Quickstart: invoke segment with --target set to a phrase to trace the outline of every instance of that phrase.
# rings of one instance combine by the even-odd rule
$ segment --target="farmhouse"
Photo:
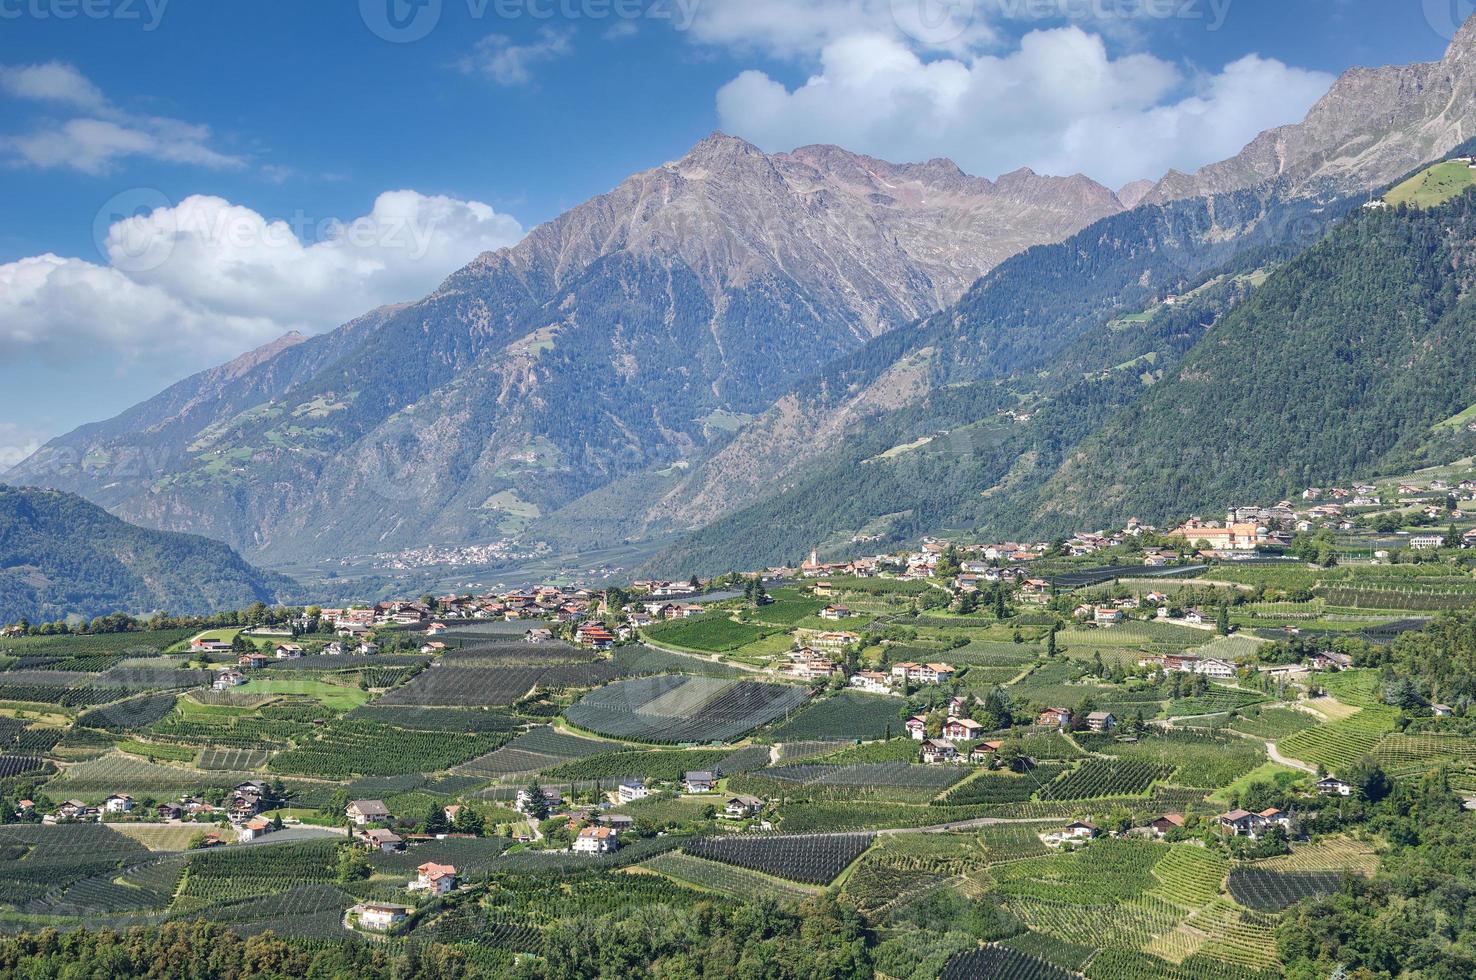
[[[1145,825],[1145,829],[1154,837],[1162,838],[1175,830],[1183,828],[1185,824],[1185,819],[1183,815],[1178,813],[1166,813],[1150,821]]]
[[[1265,820],[1259,813],[1252,813],[1239,808],[1219,815],[1217,822],[1223,832],[1227,832],[1235,836],[1248,836],[1254,838],[1265,825]]]
[[[386,932],[405,922],[411,909],[402,905],[374,902],[365,902],[350,908],[350,913],[356,915],[360,926],[373,931]]]
[[[228,670],[217,675],[212,684],[213,689],[218,691],[229,690],[246,683],[248,679],[243,673],[233,670]]]
[[[904,723],[904,727],[912,739],[919,741],[926,739],[926,723],[925,719],[919,716],[912,716]]]
[[[927,739],[922,742],[921,751],[922,762],[929,764],[937,764],[956,761],[958,757],[957,750],[951,742],[935,739]]]
[[[621,783],[617,789],[617,797],[622,804],[627,804],[648,797],[652,791],[641,782],[637,781],[627,781]]]
[[[830,605],[821,610],[819,614],[820,618],[835,621],[847,618],[851,616],[851,612],[849,608],[843,605]]]
[[[104,800],[102,806],[103,811],[109,813],[127,813],[133,809],[134,803],[133,798],[127,794],[113,794]]]
[[[1100,626],[1108,626],[1115,625],[1123,621],[1124,615],[1120,609],[1109,607],[1095,607],[1093,615],[1094,622]]]
[[[892,694],[892,682],[890,676],[884,673],[873,671],[859,671],[850,677],[850,687],[870,693],[883,694]]]
[[[358,800],[349,802],[346,808],[346,816],[356,825],[362,826],[371,823],[388,821],[391,815],[384,803],[378,800]]]
[[[949,718],[943,727],[943,737],[950,741],[965,741],[977,739],[985,731],[985,727],[980,723],[969,719]]]
[[[434,895],[444,895],[456,888],[457,872],[455,866],[427,862],[417,866],[417,880],[410,884],[409,890],[425,890]]]
[[[1048,707],[1037,716],[1036,724],[1043,727],[1066,728],[1071,724],[1072,713],[1069,709],[1056,707]]]
[[[275,658],[279,660],[300,659],[305,655],[301,645],[290,643],[283,643],[276,646],[274,650]]]
[[[386,828],[373,828],[361,832],[357,835],[359,840],[371,850],[375,850],[385,853],[391,853],[404,849],[404,840],[398,835]]]
[[[1196,673],[1216,679],[1233,679],[1236,673],[1234,665],[1226,661],[1215,659],[1207,659],[1199,662],[1195,669]]]
[[[833,652],[858,643],[860,639],[859,634],[843,631],[826,631],[814,635],[810,640],[813,645],[821,649]]]
[[[1098,835],[1099,831],[1095,825],[1087,821],[1074,821],[1066,826],[1061,833],[1066,837],[1080,839],[1092,839]]]
[[[717,779],[716,774],[710,771],[689,771],[684,774],[683,784],[687,793],[699,793],[710,792],[716,789]]]
[[[584,828],[580,831],[573,844],[573,851],[580,853],[599,854],[612,853],[618,850],[619,844],[615,831],[609,827],[599,827],[592,826]]]
[[[747,795],[736,795],[725,800],[724,815],[729,818],[736,819],[741,819],[755,815],[762,809],[763,803],[759,798]]]
[[[258,817],[246,822],[237,828],[238,840],[242,842],[249,842],[271,832],[272,824],[264,818]]]
[[[1328,776],[1319,780],[1313,785],[1317,792],[1323,795],[1337,795],[1346,797],[1351,795],[1353,791],[1352,785],[1340,779]]]
[[[1108,732],[1116,726],[1117,721],[1113,713],[1097,711],[1089,713],[1086,720],[1089,730],[1096,732]]]
[[[893,678],[915,684],[938,684],[950,682],[955,672],[953,666],[945,663],[920,664],[911,662],[903,662],[892,665],[891,672]]]

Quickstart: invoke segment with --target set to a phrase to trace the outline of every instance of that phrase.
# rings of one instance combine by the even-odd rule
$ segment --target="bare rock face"
[[[994,182],[964,174],[947,160],[900,166],[823,145],[770,156],[739,139],[715,133],[679,159],[648,170],[532,231],[519,245],[480,256],[420,302],[379,310],[320,338],[289,337],[185,381],[119,417],[54,440],[13,472],[10,478],[82,493],[128,518],[154,527],[208,533],[269,561],[497,537],[520,515],[544,513],[623,476],[690,457],[741,419],[761,412],[800,379],[880,334],[952,304],[981,275],[1024,248],[1061,239],[1124,207],[1111,191],[1082,177],[1047,178],[1023,170]]]
[[[1474,17],[1461,29],[1441,61],[1403,66],[1349,70],[1301,122],[1262,133],[1235,158],[1205,167],[1193,176],[1171,171],[1143,200],[1153,203],[1232,192],[1276,180],[1288,196],[1346,196],[1375,190],[1476,136],[1476,21]]]

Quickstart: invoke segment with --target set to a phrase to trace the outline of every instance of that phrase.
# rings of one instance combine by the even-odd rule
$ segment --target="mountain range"
[[[1261,290],[1297,275],[1292,266],[1373,193],[1476,137],[1476,22],[1468,23],[1439,63],[1348,71],[1301,123],[1264,133],[1232,160],[1112,191],[1083,177],[1051,178],[1020,170],[994,181],[968,176],[946,160],[902,166],[824,146],[771,155],[722,134],[535,229],[518,246],[482,255],[421,301],[379,309],[318,338],[290,337],[188,379],[118,417],[53,439],[7,478],[76,492],[133,522],[215,536],[267,565],[523,534],[578,548],[635,540],[665,547],[648,568],[683,573],[784,560],[822,543],[896,539],[963,525],[1045,529],[1142,506],[1144,519],[1218,503],[1242,486],[1143,454],[1099,466],[1123,440],[1174,439],[1178,421],[1217,402],[1193,387],[1198,369],[1223,371],[1212,350],[1234,350],[1275,377],[1305,360],[1294,333],[1269,356]],[[1147,499],[1130,488],[1168,469],[1179,482],[1173,500]],[[1279,452],[1303,453],[1310,432],[1294,426]],[[1425,429],[1444,403],[1408,413]],[[1266,487],[1304,476],[1283,465]],[[1398,432],[1383,449],[1421,442]]]

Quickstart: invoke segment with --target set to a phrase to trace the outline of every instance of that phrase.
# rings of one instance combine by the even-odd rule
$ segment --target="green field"
[[[1418,208],[1428,208],[1437,206],[1476,186],[1476,171],[1466,164],[1458,161],[1449,161],[1432,167],[1398,185],[1385,195],[1384,200],[1391,205],[1407,205]]]

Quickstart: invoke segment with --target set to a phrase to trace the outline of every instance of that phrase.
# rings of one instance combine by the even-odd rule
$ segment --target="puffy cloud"
[[[210,148],[211,131],[208,127],[165,117],[130,114],[113,105],[102,91],[71,65],[58,62],[24,66],[0,66],[0,90],[17,99],[68,109],[83,114],[69,119],[44,118],[28,133],[0,137],[0,148],[19,161],[40,168],[69,168],[94,175],[109,172],[120,159],[133,157],[216,168],[241,167],[242,159]]]
[[[463,70],[484,74],[500,85],[510,86],[525,85],[533,81],[533,65],[564,56],[572,50],[569,34],[548,27],[539,32],[538,40],[524,45],[515,44],[511,37],[499,34],[488,35],[477,43],[472,55],[463,62]]]
[[[1026,165],[1051,173],[1083,172],[1113,186],[1175,168],[1190,170],[1232,154],[1262,130],[1296,120],[1332,85],[1333,77],[1250,55],[1216,73],[1186,80],[1177,66],[1147,53],[1111,58],[1101,38],[1074,26],[1030,32],[1010,54],[924,59],[907,45],[882,33],[843,37],[824,46],[818,72],[792,91],[760,71],[746,71],[718,91],[717,106],[723,127],[771,151],[811,142],[831,142],[887,159],[914,160],[947,155],[969,172],[992,175]]]
[[[256,212],[215,197],[198,196],[113,221],[101,238],[108,265],[48,254],[0,265],[0,335],[12,350],[66,358],[79,349],[114,351],[128,357],[163,354],[186,357],[196,366],[233,355],[294,329],[310,333],[328,329],[383,303],[413,299],[433,288],[446,274],[486,250],[511,245],[523,235],[519,222],[481,203],[395,190],[379,196],[369,214],[350,222],[269,221]]]
[[[24,66],[0,66],[0,89],[14,97],[36,101],[48,101],[84,109],[104,109],[109,104],[102,92],[73,66],[58,61],[43,64]]]

